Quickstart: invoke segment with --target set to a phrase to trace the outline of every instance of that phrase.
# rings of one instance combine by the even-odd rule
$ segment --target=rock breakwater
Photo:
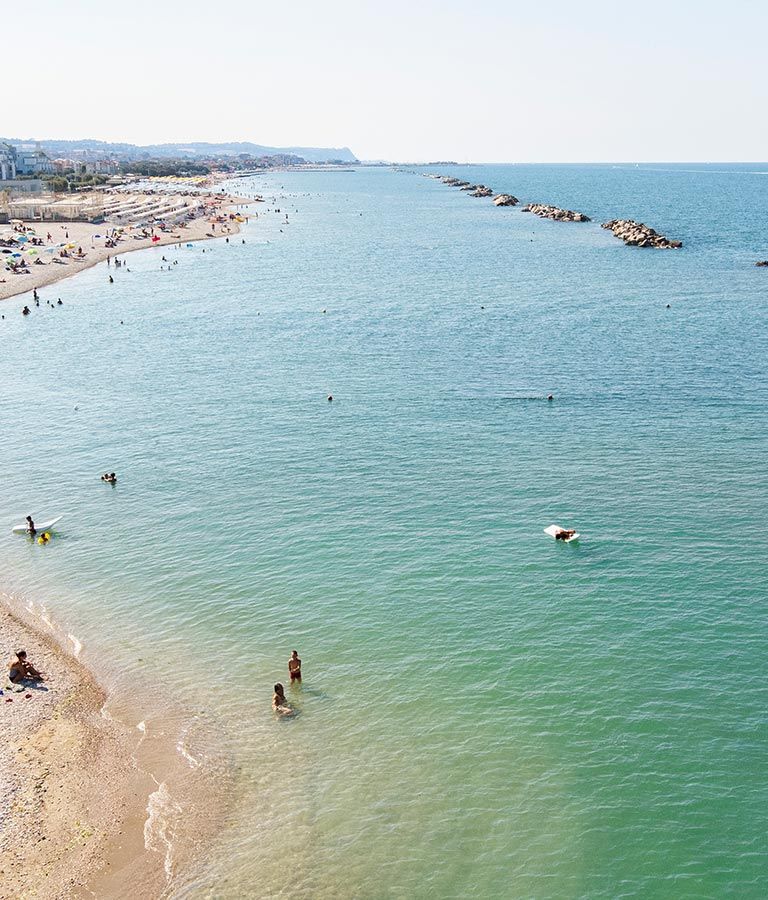
[[[544,204],[532,203],[522,208],[522,212],[530,212],[542,218],[548,218],[556,221],[575,222],[590,222],[590,218],[583,213],[575,211]]]
[[[648,247],[660,249],[678,249],[682,247],[682,241],[669,239],[642,223],[631,220],[613,220],[602,224],[602,228],[608,229],[628,246]]]

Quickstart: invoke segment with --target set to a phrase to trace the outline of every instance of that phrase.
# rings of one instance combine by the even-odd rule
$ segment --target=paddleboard
[[[63,518],[63,516],[59,516],[53,519],[43,522],[35,522],[35,528],[37,533],[39,534],[44,532],[53,530],[55,525]],[[26,523],[12,527],[12,531],[15,533],[26,533],[28,527]]]
[[[560,526],[554,524],[544,529],[544,533],[556,539],[557,533],[562,530],[561,526]],[[569,543],[575,541],[580,537],[579,533],[576,533],[570,537],[560,541],[564,543]]]

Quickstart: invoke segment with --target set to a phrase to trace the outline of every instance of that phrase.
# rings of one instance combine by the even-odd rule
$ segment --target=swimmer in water
[[[274,711],[283,716],[288,716],[293,715],[294,711],[286,699],[283,685],[277,682],[274,686],[274,692],[272,700],[272,707]]]

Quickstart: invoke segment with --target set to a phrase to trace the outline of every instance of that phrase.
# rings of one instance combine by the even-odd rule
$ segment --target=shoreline
[[[29,275],[16,275],[0,270],[0,293],[0,302],[49,286],[109,260],[123,257],[130,252],[150,248],[216,239],[240,234],[240,223],[231,219],[213,231],[207,218],[198,218],[170,231],[153,230],[153,234],[160,240],[153,241],[152,236],[137,239],[130,235],[124,235],[115,247],[105,248],[102,232],[113,227],[107,223],[99,225],[86,222],[24,222],[24,226],[52,233],[60,239],[67,233],[67,241],[83,247],[86,252],[87,259],[81,260],[70,257],[64,265],[51,263],[40,265],[29,265]],[[221,204],[220,213],[226,215],[254,204],[252,199],[228,196]]]
[[[150,735],[143,719],[134,727],[109,714],[109,693],[100,685],[93,670],[80,661],[78,641],[66,634],[76,654],[64,647],[47,615],[38,622],[30,609],[23,610],[6,595],[0,593],[0,637],[5,665],[15,650],[24,646],[32,662],[46,674],[46,683],[17,693],[7,690],[7,669],[1,680],[0,712],[4,718],[4,741],[0,743],[0,896],[37,897],[118,897],[128,881],[136,898],[163,897],[178,877],[189,873],[224,821],[228,805],[222,786],[223,767],[212,766],[208,772],[191,765],[159,728]]]

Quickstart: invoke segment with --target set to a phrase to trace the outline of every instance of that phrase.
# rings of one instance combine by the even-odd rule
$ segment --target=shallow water
[[[219,851],[174,881],[181,896],[434,897],[764,897],[768,886],[765,834],[768,605],[761,525],[768,498],[768,280],[753,261],[767,257],[768,165],[756,166],[500,166],[442,169],[536,201],[580,209],[597,220],[588,224],[549,223],[406,172],[287,173],[234,183],[272,198],[236,239],[132,253],[110,286],[105,265],[42,291],[43,306],[22,320],[23,297],[4,303],[0,329],[4,462],[0,484],[2,588],[41,604],[78,639],[128,717],[132,698],[146,711],[147,735],[166,734],[192,769],[228,765],[234,810]],[[627,249],[597,223],[616,216],[637,218],[685,244],[679,252]],[[293,646],[304,657],[305,685],[287,692],[299,711],[294,720],[275,722],[268,704]],[[8,532],[26,514],[66,514],[61,533],[44,548]],[[579,527],[580,544],[558,546],[541,532],[551,522]],[[105,469],[119,473],[115,488],[98,481]],[[161,272],[161,255],[180,263]]]

